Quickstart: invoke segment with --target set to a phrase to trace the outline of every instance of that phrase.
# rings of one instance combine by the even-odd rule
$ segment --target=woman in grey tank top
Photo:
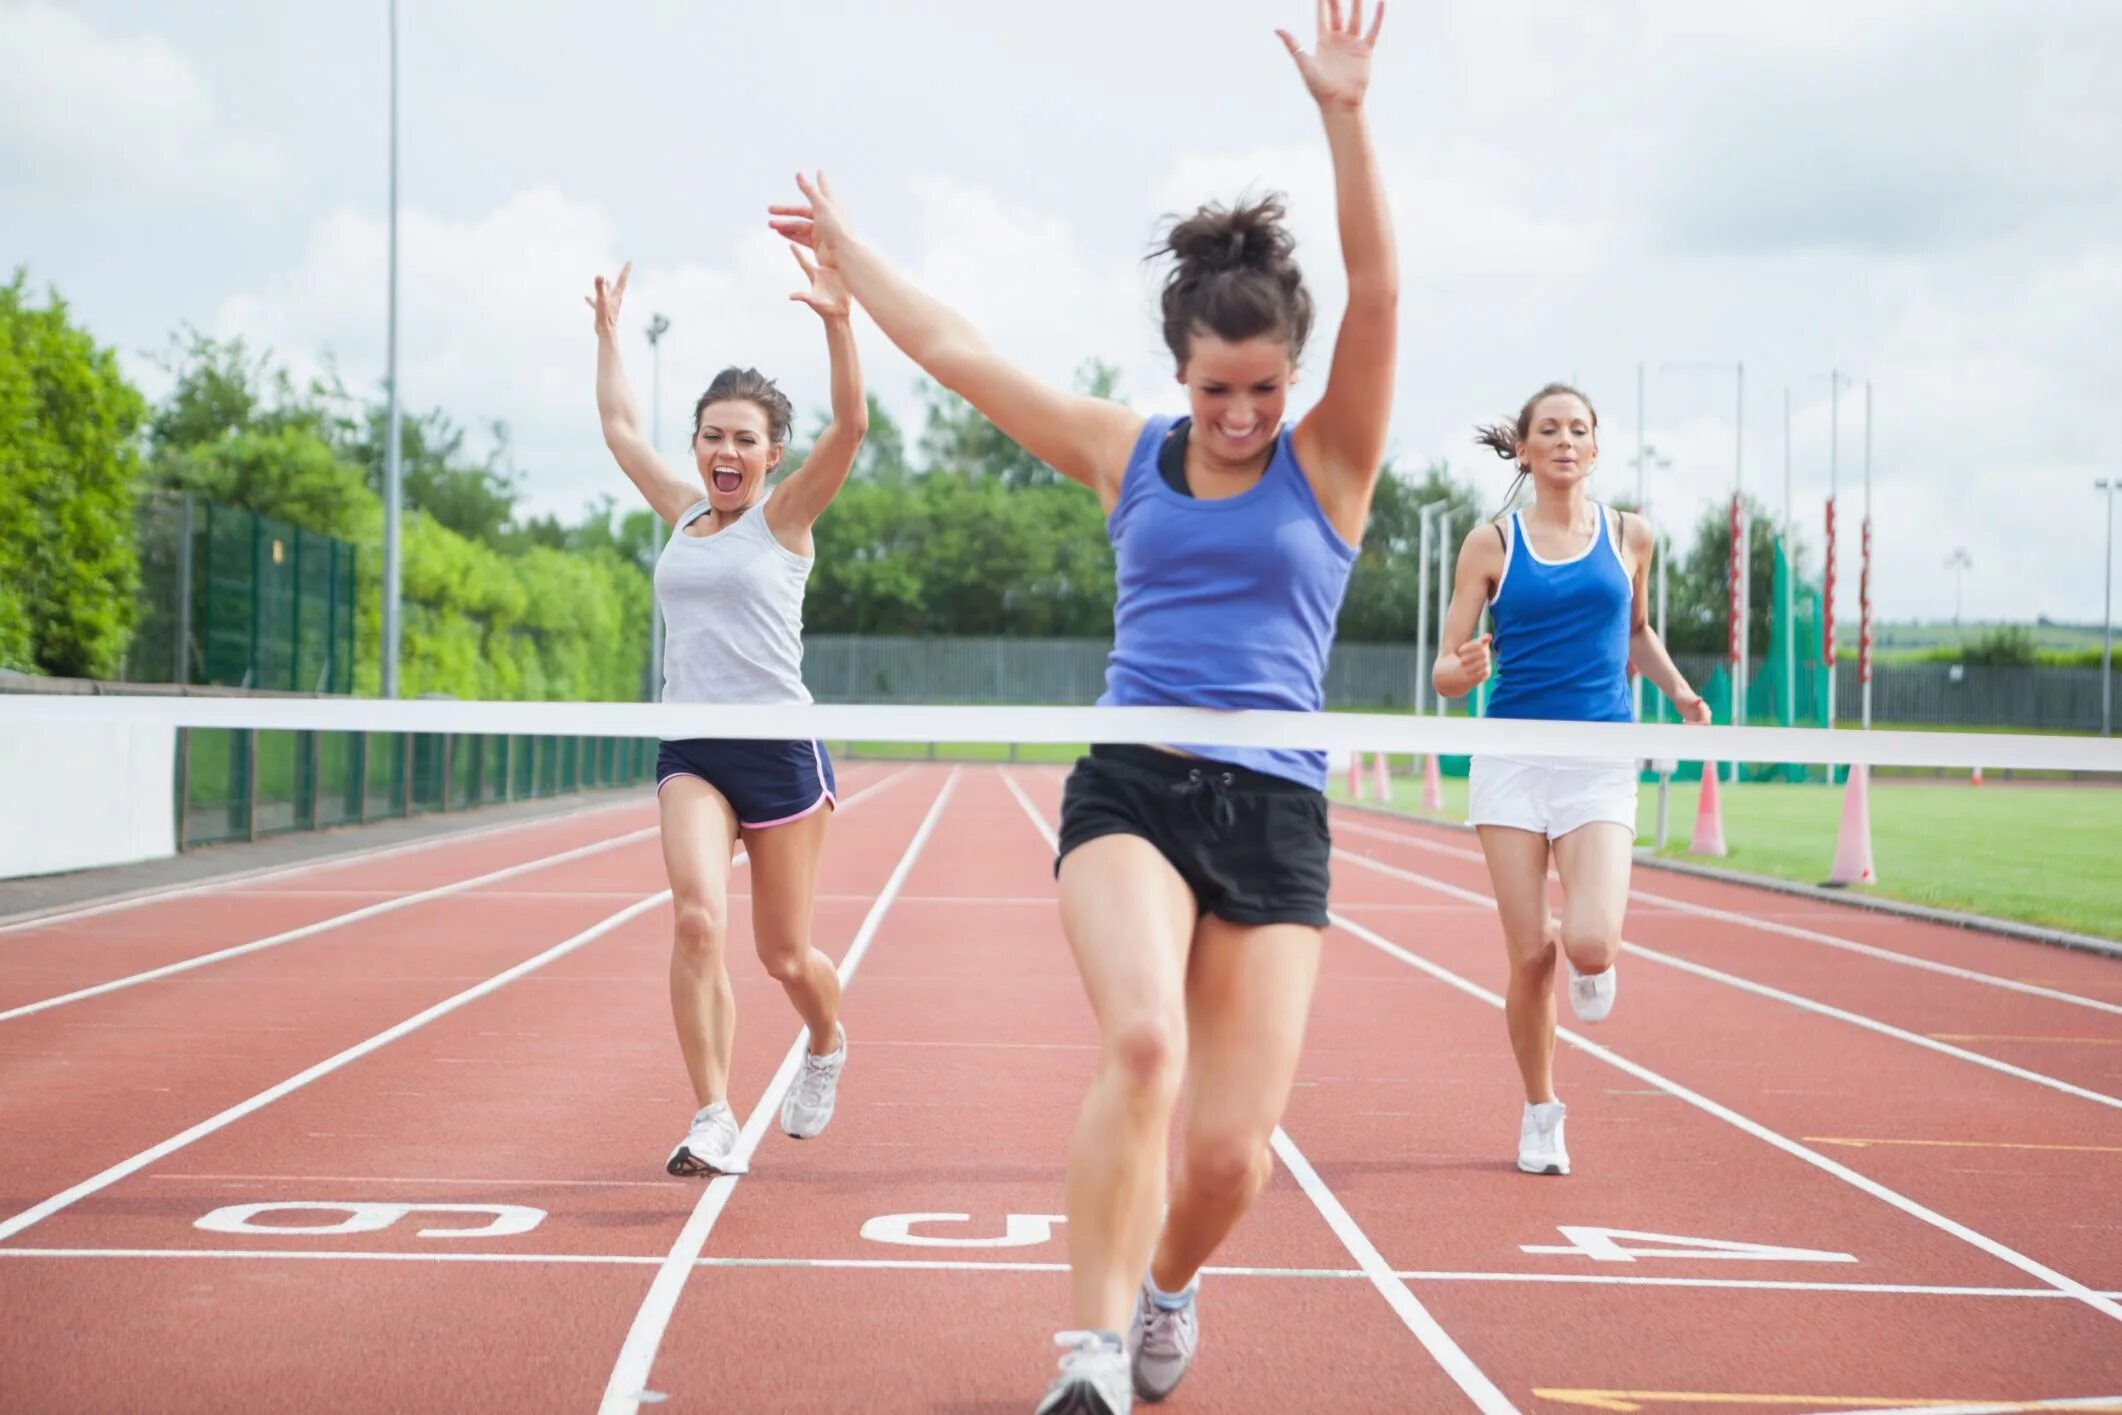
[[[698,480],[681,476],[663,461],[644,433],[617,347],[617,325],[631,264],[613,282],[597,276],[591,304],[597,337],[597,403],[607,447],[651,507],[674,530],[655,567],[656,597],[667,626],[665,699],[707,703],[809,702],[801,677],[801,604],[813,557],[812,525],[842,487],[867,428],[867,410],[845,292],[836,273],[820,270],[800,248],[794,252],[811,288],[792,297],[810,306],[824,322],[831,367],[831,419],[802,465],[769,490],[765,481],[784,455],[793,413],[786,396],[754,369],[725,368],[696,405],[691,449]],[[665,1162],[672,1175],[731,1173],[746,1166],[727,1096],[736,1008],[725,961],[729,880],[737,841],[743,838],[752,872],[753,930],[757,953],[809,1028],[809,1053],[782,1107],[782,1129],[795,1138],[813,1138],[829,1123],[846,1048],[836,968],[810,941],[813,894],[835,790],[831,763],[818,742],[690,738],[663,742],[657,772],[664,859],[672,889],[675,923],[669,986],[677,1036],[698,1106],[688,1133]]]

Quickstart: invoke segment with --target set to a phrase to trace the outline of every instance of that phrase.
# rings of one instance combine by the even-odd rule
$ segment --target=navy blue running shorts
[[[786,824],[837,803],[833,764],[821,743],[810,740],[697,739],[663,740],[659,751],[656,774],[658,793],[673,776],[690,776],[704,781],[729,800],[742,829],[760,829]]]

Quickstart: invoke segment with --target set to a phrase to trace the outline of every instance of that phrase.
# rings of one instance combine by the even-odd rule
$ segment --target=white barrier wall
[[[175,727],[45,722],[0,732],[0,878],[50,873],[171,856],[176,852],[174,805]]]

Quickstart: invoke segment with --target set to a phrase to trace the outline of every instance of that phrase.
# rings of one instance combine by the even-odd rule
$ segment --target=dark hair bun
[[[1301,355],[1313,318],[1313,305],[1294,257],[1295,239],[1285,227],[1286,207],[1280,195],[1272,193],[1228,207],[1213,202],[1170,224],[1153,254],[1176,258],[1161,297],[1165,339],[1181,369],[1185,368],[1194,332],[1204,330],[1232,343],[1266,335],[1286,340],[1293,360]]]
[[[1172,224],[1164,248],[1178,259],[1185,274],[1202,275],[1235,270],[1258,270],[1295,278],[1294,239],[1285,228],[1286,209],[1280,196],[1272,194],[1228,209],[1219,203],[1206,205],[1192,215]]]

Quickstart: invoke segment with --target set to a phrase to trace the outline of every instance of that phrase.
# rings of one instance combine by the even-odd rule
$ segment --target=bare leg
[[[1067,1170],[1067,1231],[1075,1321],[1084,1330],[1123,1331],[1159,1224],[1165,1193],[1169,1123],[1183,1074],[1186,1052],[1186,959],[1196,921],[1196,901],[1177,873],[1145,839],[1114,834],[1090,840],[1063,857],[1059,879],[1062,920],[1101,1033],[1097,1067],[1071,1139]]]
[[[1321,930],[1302,924],[1241,925],[1210,916],[1198,926],[1187,981],[1189,1047],[1187,1111],[1182,1122],[1182,1167],[1149,1271],[1160,1290],[1179,1293],[1249,1209],[1272,1171],[1270,1139],[1287,1103],[1299,1058],[1321,953]]]
[[[658,793],[665,864],[673,892],[674,934],[669,983],[676,1034],[698,1106],[705,1107],[726,1099],[735,1024],[734,998],[724,960],[728,918],[728,886],[738,823],[727,801],[705,781],[680,775],[667,780]]]
[[[1501,915],[1509,967],[1506,1001],[1507,1028],[1528,1101],[1539,1105],[1554,1101],[1553,1075],[1556,1017],[1555,989],[1556,930],[1548,905],[1547,881],[1548,841],[1541,834],[1509,827],[1481,826],[1478,831]]]
[[[1611,967],[1618,956],[1632,864],[1634,829],[1614,823],[1595,821],[1553,841],[1553,853],[1565,894],[1559,942],[1579,973],[1600,973]]]
[[[835,965],[811,943],[813,905],[831,809],[827,808],[786,824],[744,832],[753,880],[753,925],[757,952],[768,973],[780,983],[810,1032],[809,1049],[813,1055],[827,1055],[836,1049],[841,990]]]

